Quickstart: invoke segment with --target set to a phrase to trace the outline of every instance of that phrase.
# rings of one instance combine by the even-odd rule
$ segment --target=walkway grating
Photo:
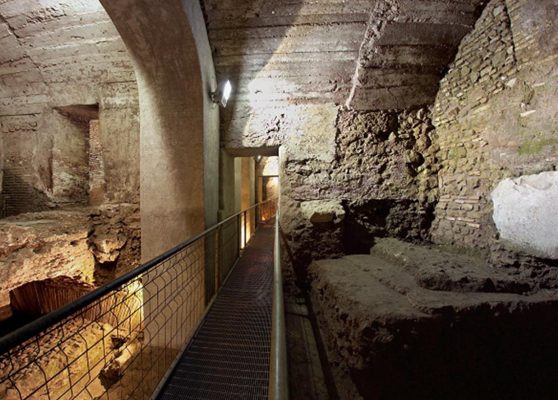
[[[245,249],[238,263],[220,292],[207,315],[158,396],[162,400],[191,399],[202,400],[216,399],[223,400],[268,399],[271,337],[274,229],[272,224],[262,224]]]

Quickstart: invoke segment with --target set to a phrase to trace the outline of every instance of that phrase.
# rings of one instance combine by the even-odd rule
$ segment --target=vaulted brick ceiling
[[[482,7],[483,0],[255,0],[203,0],[210,39],[214,52],[218,77],[231,79],[236,89],[236,112],[249,113],[255,107],[275,106],[279,103],[331,103],[344,104],[357,109],[398,109],[433,103],[440,79],[446,67],[452,59],[463,36],[472,29]]]

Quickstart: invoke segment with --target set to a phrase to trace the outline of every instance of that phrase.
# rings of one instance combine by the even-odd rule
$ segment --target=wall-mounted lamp
[[[227,80],[219,83],[218,87],[216,91],[211,93],[211,100],[216,104],[218,104],[225,108],[230,97],[232,90],[232,86],[229,80]]]

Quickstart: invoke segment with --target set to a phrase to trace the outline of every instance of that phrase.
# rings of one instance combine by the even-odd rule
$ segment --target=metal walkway
[[[202,400],[207,399],[268,399],[272,323],[272,314],[274,226],[262,223],[245,249],[235,268],[222,288],[206,316],[161,390],[157,398],[165,400],[188,399]]]

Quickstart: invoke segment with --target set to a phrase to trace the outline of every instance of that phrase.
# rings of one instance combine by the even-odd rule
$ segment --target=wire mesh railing
[[[0,399],[12,400],[39,399],[149,399],[183,347],[188,341],[202,319],[208,304],[216,294],[236,262],[258,223],[269,218],[268,205],[273,199],[238,213],[127,274],[87,294],[76,301],[48,314],[0,339]]]

